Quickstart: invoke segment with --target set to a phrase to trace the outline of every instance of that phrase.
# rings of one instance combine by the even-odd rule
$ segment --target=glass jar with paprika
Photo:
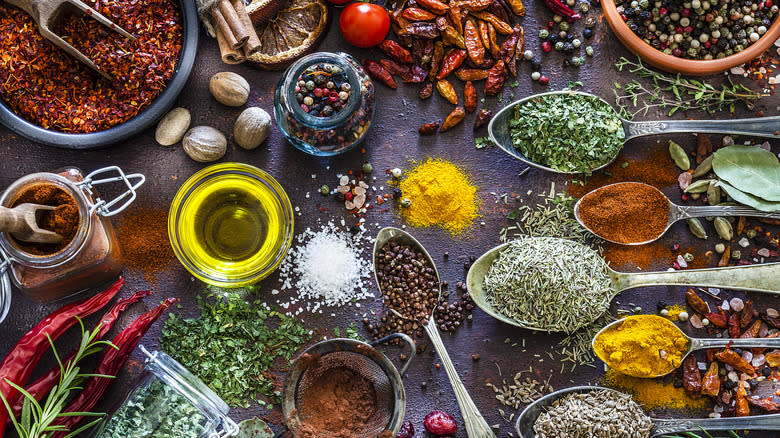
[[[64,238],[60,243],[52,244],[29,243],[18,240],[8,233],[0,233],[0,322],[4,318],[10,306],[10,285],[11,281],[26,295],[34,300],[48,302],[62,299],[110,281],[118,275],[122,267],[120,250],[109,218],[125,209],[136,198],[136,191],[145,180],[142,174],[126,175],[119,167],[109,166],[85,175],[78,168],[67,168],[56,173],[44,172],[27,175],[15,181],[0,196],[0,205],[11,208],[26,202],[54,206],[54,210],[44,212],[37,217],[40,227],[60,234]],[[126,189],[120,196],[108,201],[101,199],[93,186],[120,181],[126,185]]]

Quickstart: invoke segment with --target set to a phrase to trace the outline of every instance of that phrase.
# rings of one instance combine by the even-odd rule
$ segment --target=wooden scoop
[[[0,232],[10,232],[16,239],[27,242],[54,244],[62,241],[62,236],[54,232],[42,229],[37,225],[37,212],[40,210],[55,210],[54,206],[47,206],[29,203],[24,203],[12,208],[0,207]]]
[[[103,77],[110,80],[111,76],[104,72],[90,59],[55,33],[51,29],[63,10],[63,6],[68,5],[82,12],[86,15],[93,18],[110,29],[129,39],[135,39],[135,37],[89,6],[78,0],[8,0],[9,3],[27,12],[36,22],[42,36],[67,53],[88,66]]]

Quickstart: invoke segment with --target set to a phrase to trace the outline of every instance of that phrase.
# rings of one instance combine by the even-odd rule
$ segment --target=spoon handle
[[[766,415],[742,417],[722,418],[675,419],[653,419],[654,426],[651,433],[651,437],[655,437],[674,433],[690,431],[691,432],[700,432],[702,429],[715,431],[734,430],[780,430],[780,414],[770,414]]]
[[[750,207],[742,206],[677,206],[679,213],[681,219],[696,217],[721,216],[743,216],[780,219],[780,212],[767,212],[754,209]]]
[[[472,438],[495,438],[495,434],[481,414],[468,393],[459,376],[445,348],[433,318],[425,325],[425,330],[441,360],[454,391],[455,395],[463,416],[468,437]]]
[[[776,138],[780,138],[780,116],[726,120],[678,120],[656,121],[623,121],[626,134],[626,140],[636,137],[663,133],[686,132],[694,132],[706,134],[735,134]]]
[[[776,349],[780,348],[780,338],[724,338],[720,339],[716,338],[691,338],[691,350],[701,350],[705,349],[730,347],[737,348],[772,348]]]
[[[613,271],[612,275],[618,292],[624,290],[643,286],[666,285],[681,285],[737,289],[775,293],[780,294],[780,262],[745,266],[658,272],[636,273],[622,273]]]

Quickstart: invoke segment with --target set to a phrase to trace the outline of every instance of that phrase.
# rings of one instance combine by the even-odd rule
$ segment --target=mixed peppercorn
[[[344,70],[337,66],[325,62],[308,67],[299,77],[295,89],[297,101],[303,110],[313,116],[322,117],[330,117],[340,112],[350,99],[351,86]]]
[[[629,29],[653,47],[673,56],[691,59],[717,59],[741,52],[767,32],[778,12],[778,6],[771,0],[656,0],[624,0],[616,7]]]

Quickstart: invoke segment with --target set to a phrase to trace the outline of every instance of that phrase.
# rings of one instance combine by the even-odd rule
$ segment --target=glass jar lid
[[[239,430],[237,424],[227,416],[229,409],[228,405],[212,390],[202,381],[178,362],[166,354],[160,351],[149,352],[142,344],[139,348],[147,357],[145,370],[149,371],[162,381],[185,397],[195,406],[210,420],[215,422],[217,427],[209,433],[208,438],[222,438],[236,435]]]

